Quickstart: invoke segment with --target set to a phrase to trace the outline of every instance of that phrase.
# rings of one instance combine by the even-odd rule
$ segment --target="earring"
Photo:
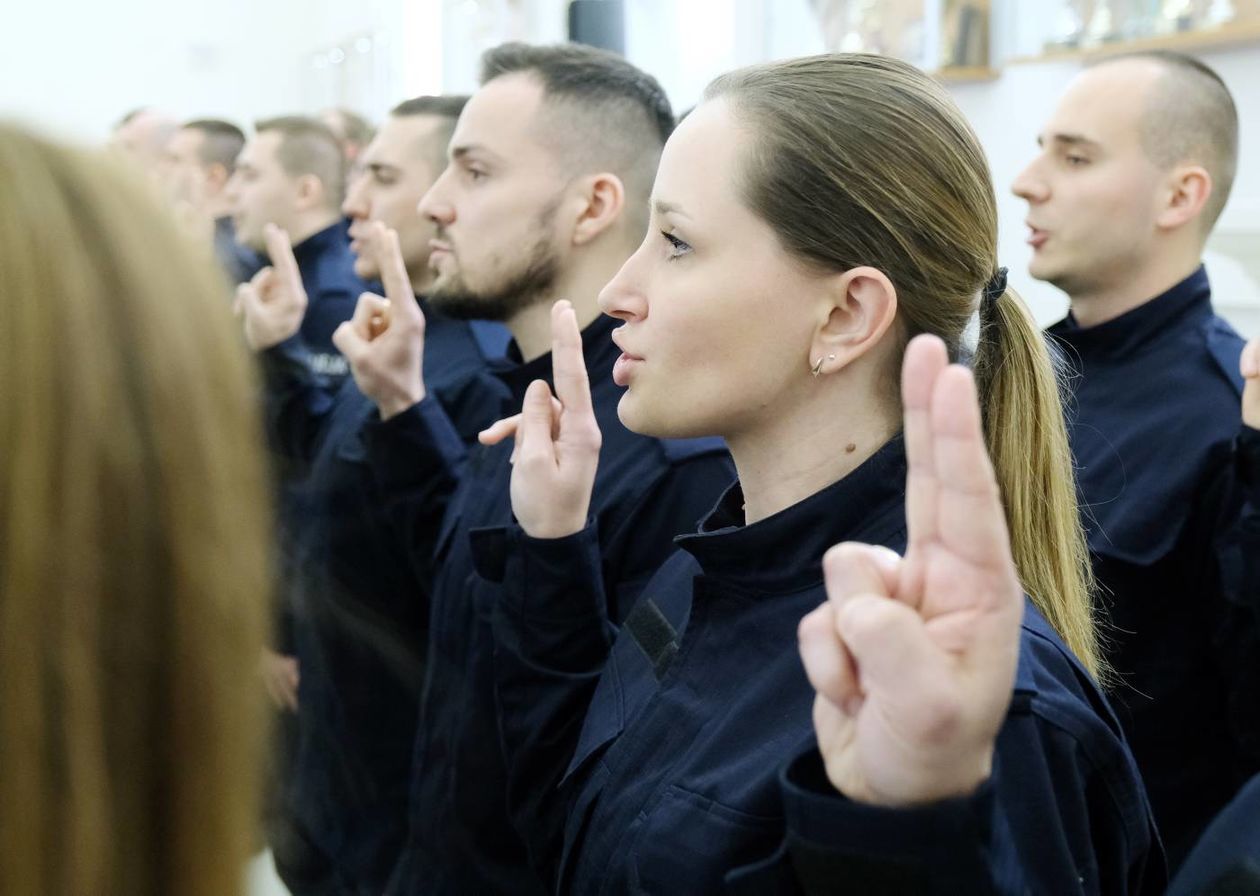
[[[821,373],[824,360],[821,356],[812,369],[812,375],[817,378]],[[835,360],[835,354],[831,354],[827,356],[826,360],[830,361]]]

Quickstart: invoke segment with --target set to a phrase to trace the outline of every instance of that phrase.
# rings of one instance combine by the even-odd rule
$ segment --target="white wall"
[[[219,0],[197,3],[162,0],[77,0],[71,3],[5,3],[0,54],[0,116],[17,118],[80,141],[101,141],[121,114],[140,105],[155,105],[179,117],[217,115],[245,124],[259,117],[291,112],[312,112],[335,103],[347,103],[376,117],[405,96],[442,89],[442,0]],[[339,64],[316,68],[316,57],[340,44],[347,57]],[[357,53],[356,40],[369,37],[370,52]]]

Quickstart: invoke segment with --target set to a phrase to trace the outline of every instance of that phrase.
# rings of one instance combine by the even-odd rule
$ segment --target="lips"
[[[613,365],[612,377],[616,385],[624,387],[629,385],[631,376],[638,367],[644,363],[644,359],[626,350],[622,343],[624,338],[619,338],[621,328],[612,333],[612,340],[617,347],[622,348],[623,352]]]
[[[1034,250],[1039,249],[1046,241],[1049,237],[1049,233],[1034,226],[1026,222],[1029,229],[1029,235],[1026,241]]]

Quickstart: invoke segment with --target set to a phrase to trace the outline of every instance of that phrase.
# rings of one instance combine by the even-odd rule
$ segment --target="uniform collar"
[[[344,246],[348,249],[349,240],[348,233],[348,225],[344,219],[340,219],[328,227],[311,235],[293,247],[294,256],[300,267],[313,262],[331,248],[340,245]]]
[[[698,533],[675,538],[676,544],[695,558],[707,576],[730,580],[761,590],[790,590],[822,581],[821,559],[831,545],[850,540],[899,545],[904,542],[904,506],[906,467],[903,438],[899,433],[849,475],[787,509],[750,525],[744,525],[743,494],[738,481],[725,493],[712,513],[703,522]]]
[[[581,332],[583,354],[589,378],[593,388],[604,380],[611,378],[611,369],[620,352],[611,339],[611,332],[619,324],[616,319],[601,314]],[[507,385],[516,399],[522,399],[530,383],[538,378],[552,384],[552,354],[548,352],[528,362],[524,362],[516,341],[512,340],[507,349],[506,357],[492,361],[489,366],[494,375]]]
[[[1127,358],[1145,348],[1173,335],[1191,319],[1210,316],[1212,312],[1210,286],[1205,268],[1201,265],[1194,273],[1157,297],[1111,320],[1092,327],[1080,327],[1072,315],[1049,328],[1049,333],[1071,346],[1083,358]]]

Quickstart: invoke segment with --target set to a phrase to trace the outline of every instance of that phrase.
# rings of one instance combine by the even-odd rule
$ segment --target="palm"
[[[816,732],[831,782],[855,799],[897,806],[966,792],[986,775],[993,741],[1009,700],[1017,656],[1022,603],[1000,501],[984,447],[974,392],[968,372],[946,368],[943,344],[917,339],[908,352],[902,387],[906,417],[908,551],[904,561],[863,545],[841,545],[826,558],[829,601],[802,624],[802,655],[818,693],[814,713]]]

